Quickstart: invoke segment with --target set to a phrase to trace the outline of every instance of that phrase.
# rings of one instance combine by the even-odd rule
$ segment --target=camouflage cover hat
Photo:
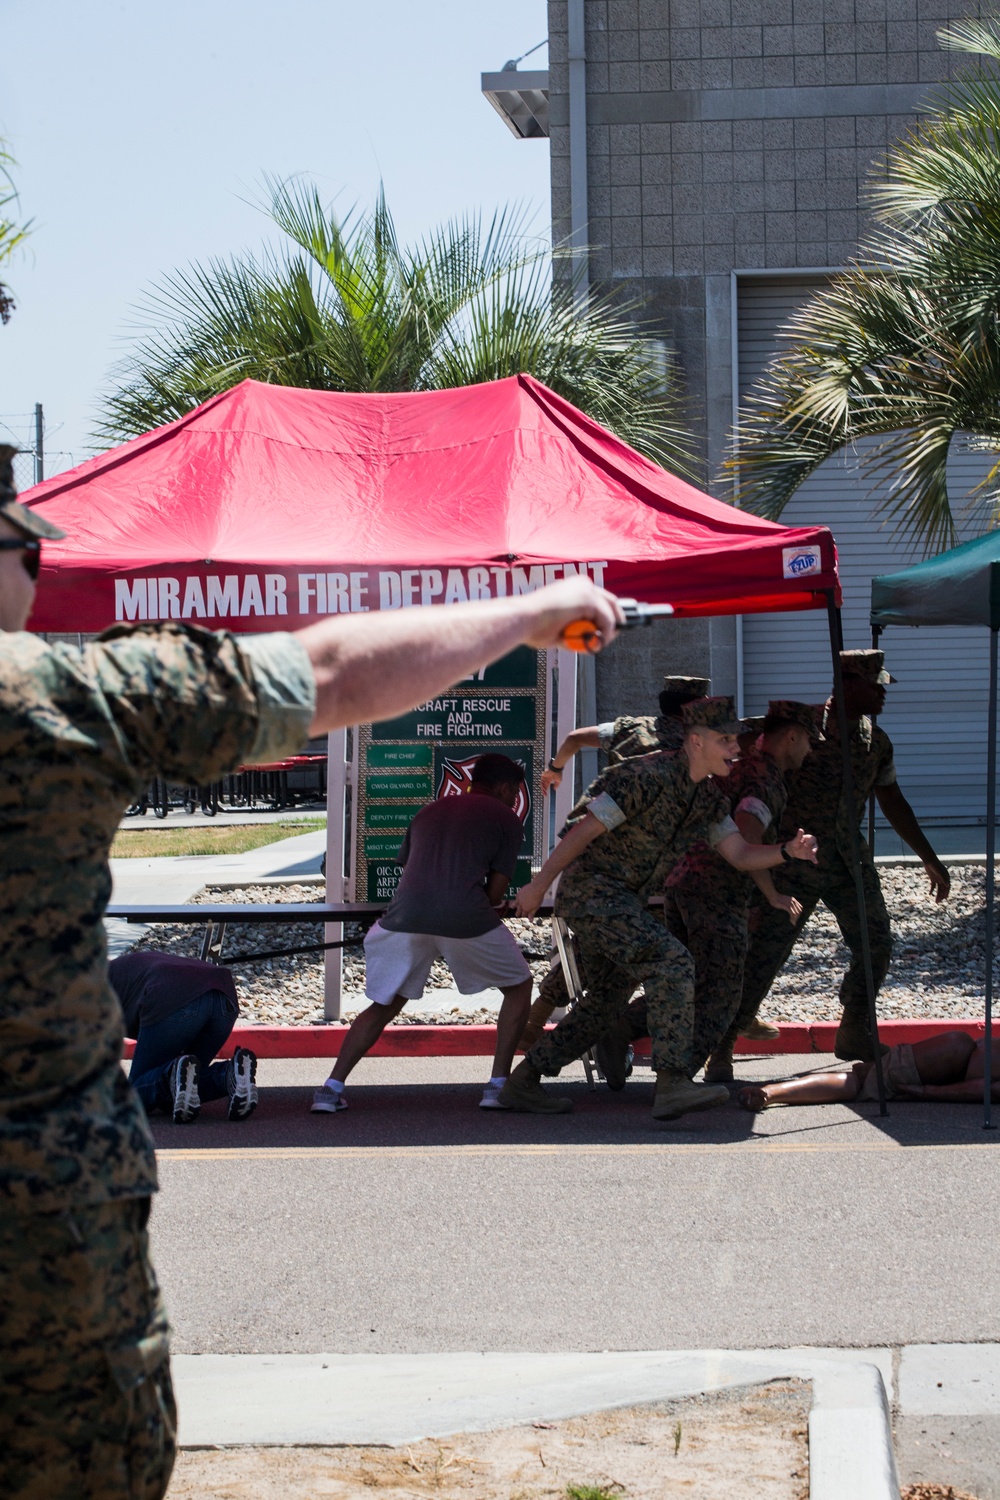
[[[724,734],[740,734],[743,729],[743,724],[736,713],[735,702],[732,696],[700,697],[684,705],[681,712],[685,730],[705,728]]]
[[[700,698],[710,693],[711,687],[710,679],[698,676],[666,675],[663,680],[662,691],[666,693],[675,694],[688,693],[693,698]]]
[[[41,515],[17,502],[17,492],[13,476],[13,458],[19,450],[11,445],[0,444],[0,515],[24,533],[34,538],[52,540],[64,538],[66,533],[46,520]]]
[[[897,681],[884,667],[884,654],[881,650],[871,649],[857,649],[840,652],[841,669],[844,676],[859,677],[872,684],[888,685]]]
[[[822,710],[813,705],[791,700],[770,700],[768,706],[768,718],[782,720],[789,724],[796,724],[806,729],[814,742],[824,740],[820,725],[820,721]]]

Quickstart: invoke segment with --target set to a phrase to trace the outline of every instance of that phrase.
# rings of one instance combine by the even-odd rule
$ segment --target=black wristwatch
[[[787,844],[783,843],[779,847],[783,863],[789,863],[793,862],[793,857],[787,851]]]
[[[554,757],[551,757],[548,763],[548,769],[552,772],[559,774],[561,774],[564,768],[556,765],[554,761]]]

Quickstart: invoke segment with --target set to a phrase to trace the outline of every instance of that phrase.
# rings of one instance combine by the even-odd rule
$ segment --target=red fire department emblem
[[[462,758],[444,758],[442,762],[442,771],[436,795],[438,799],[451,796],[461,795],[467,792],[471,785],[472,771],[480,755],[476,754]],[[531,804],[529,784],[525,781],[520,784],[517,798],[513,810],[524,824],[530,811]],[[523,766],[523,761],[517,763]]]

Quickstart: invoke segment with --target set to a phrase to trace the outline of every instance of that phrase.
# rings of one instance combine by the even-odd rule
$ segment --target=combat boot
[[[875,1059],[875,1049],[867,1017],[851,1016],[844,1012],[836,1033],[834,1048],[834,1053],[837,1058],[845,1061],[857,1060],[873,1063]],[[884,1057],[890,1050],[888,1044],[880,1043],[880,1052]]]
[[[652,1113],[655,1120],[670,1120],[691,1112],[720,1106],[729,1103],[729,1091],[726,1087],[695,1083],[679,1070],[657,1072],[655,1094]]]
[[[709,1084],[728,1084],[735,1081],[734,1067],[733,1048],[731,1044],[727,1046],[723,1043],[709,1056],[704,1069],[704,1081]]]
[[[740,1030],[739,1035],[748,1040],[774,1040],[780,1035],[780,1028],[774,1024],[755,1018]]]
[[[518,1049],[525,1053],[541,1040],[546,1025],[554,1012],[555,1008],[539,997],[533,1003],[529,1012],[529,1018],[518,1044]]]
[[[541,1085],[539,1073],[526,1059],[522,1059],[510,1075],[498,1095],[498,1104],[501,1109],[512,1111],[545,1114],[561,1114],[573,1110],[572,1101],[568,1098],[551,1095]]]
[[[633,1070],[632,1030],[628,1012],[623,1012],[595,1045],[596,1061],[609,1089],[616,1091],[622,1090]]]

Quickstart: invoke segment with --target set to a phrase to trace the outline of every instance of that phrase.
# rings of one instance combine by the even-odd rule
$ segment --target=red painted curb
[[[370,1055],[394,1057],[433,1056],[493,1056],[496,1032],[492,1025],[404,1025],[390,1025]],[[251,1049],[261,1058],[335,1058],[348,1027],[338,1023],[325,1026],[267,1026],[237,1025],[220,1056],[227,1058],[238,1044]],[[780,1037],[770,1041],[738,1041],[736,1053],[747,1055],[831,1053],[837,1026],[833,1023],[797,1024],[782,1025]],[[879,1035],[885,1043],[915,1042],[948,1030],[959,1031],[979,1039],[986,1028],[980,1019],[887,1020],[879,1026]],[[635,1050],[640,1057],[649,1056],[649,1040],[639,1041]],[[127,1040],[124,1055],[130,1059],[135,1043]]]

